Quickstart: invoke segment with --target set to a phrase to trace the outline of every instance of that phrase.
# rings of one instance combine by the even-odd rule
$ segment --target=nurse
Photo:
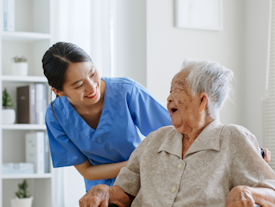
[[[140,84],[128,78],[111,78],[101,77],[97,69],[86,52],[74,44],[62,42],[58,42],[51,47],[44,55],[42,60],[44,72],[53,91],[58,96],[47,108],[45,119],[49,138],[50,148],[53,163],[53,167],[74,166],[84,178],[87,192],[93,186],[99,184],[113,185],[115,178],[118,174],[120,169],[127,164],[127,160],[132,152],[143,139],[142,135],[146,136],[151,132],[163,126],[172,125],[168,111]]]

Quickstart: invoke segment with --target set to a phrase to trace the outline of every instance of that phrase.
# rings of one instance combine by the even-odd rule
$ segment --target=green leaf
[[[18,198],[29,198],[31,195],[29,191],[27,191],[28,184],[25,178],[23,181],[23,182],[18,184],[18,186],[19,190],[16,192],[15,193]]]
[[[4,89],[2,96],[2,106],[5,107],[12,107],[13,105],[12,99],[11,98],[9,94],[8,94],[6,89]]]

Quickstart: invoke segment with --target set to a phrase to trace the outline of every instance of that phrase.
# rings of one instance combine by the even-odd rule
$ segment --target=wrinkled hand
[[[109,186],[101,184],[99,185],[93,186],[79,201],[79,206],[82,207],[108,207],[109,199]]]
[[[265,155],[264,159],[268,164],[270,162],[271,158],[271,153],[268,149],[264,148],[263,151],[264,149]]]
[[[234,187],[229,193],[227,197],[226,203],[226,207],[254,207],[255,202],[252,196],[252,194],[250,190],[249,191],[249,187],[245,186],[236,186],[238,187]]]

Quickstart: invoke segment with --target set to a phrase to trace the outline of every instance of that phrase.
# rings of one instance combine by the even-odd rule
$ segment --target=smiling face
[[[57,95],[61,95],[62,96],[66,95],[70,103],[74,106],[82,106],[82,105],[86,106],[98,103],[101,97],[101,79],[95,66],[90,62],[79,62],[77,63],[70,63],[65,75],[65,82],[63,86],[63,91],[56,91]]]
[[[170,114],[173,126],[181,133],[184,134],[192,133],[193,130],[200,127],[201,119],[200,106],[202,102],[201,98],[203,97],[198,93],[194,95],[192,94],[190,89],[185,81],[186,76],[188,75],[187,71],[183,70],[175,75],[172,81],[171,86],[170,94],[167,99],[167,108]]]

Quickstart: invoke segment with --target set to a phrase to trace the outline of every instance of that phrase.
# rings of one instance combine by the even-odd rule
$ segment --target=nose
[[[87,87],[86,86],[86,91],[91,92],[89,91],[94,91],[96,88],[96,84],[93,80],[92,81],[89,77]]]
[[[171,92],[167,98],[167,103],[172,102],[172,99]]]

